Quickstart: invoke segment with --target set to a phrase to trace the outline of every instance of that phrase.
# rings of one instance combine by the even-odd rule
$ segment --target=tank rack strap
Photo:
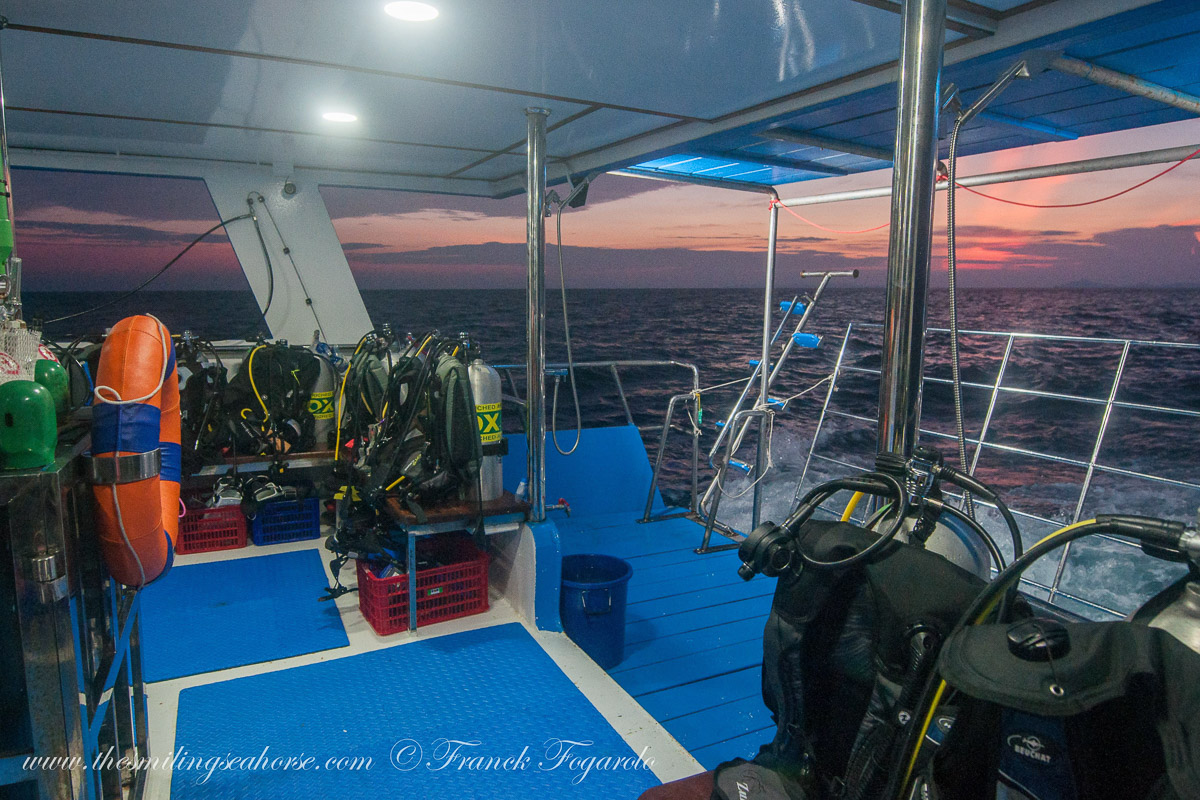
[[[156,449],[143,453],[120,456],[103,456],[90,458],[92,483],[107,485],[131,483],[158,476],[161,468],[161,449]]]

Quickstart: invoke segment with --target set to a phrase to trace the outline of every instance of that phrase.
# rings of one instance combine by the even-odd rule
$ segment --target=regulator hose
[[[951,483],[963,489],[965,493],[973,493],[994,504],[1009,529],[1013,548],[1014,560],[1021,558],[1024,552],[1022,539],[1019,528],[1011,512],[998,493],[993,490],[985,484],[972,476],[947,465],[943,465],[941,469],[941,475]]]
[[[810,519],[820,505],[839,491],[851,490],[877,496],[890,497],[899,511],[894,522],[877,540],[858,553],[845,558],[831,561],[822,561],[812,557],[798,543],[796,550],[806,567],[817,569],[845,569],[868,560],[888,545],[901,532],[909,507],[905,488],[897,478],[885,472],[868,472],[854,477],[841,479],[821,484],[810,491],[782,525],[795,534],[802,525]]]

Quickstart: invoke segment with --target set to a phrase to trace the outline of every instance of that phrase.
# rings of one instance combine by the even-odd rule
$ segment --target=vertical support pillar
[[[773,342],[773,318],[778,219],[778,197],[773,194],[770,210],[764,295],[762,341],[759,370],[760,382],[760,406],[765,410],[768,404],[772,373],[770,363],[771,349]],[[772,418],[766,412],[760,417],[753,500],[751,531],[759,525],[764,484],[762,478],[769,465],[769,450],[766,445]]]
[[[879,452],[907,459],[917,441],[920,418],[928,283],[929,279],[937,153],[937,131],[947,0],[907,0],[904,4],[892,199],[892,205],[879,410]]]
[[[14,217],[10,165],[7,138],[6,109],[2,75],[0,75],[0,178],[2,182],[3,202],[0,206],[0,267],[0,298],[4,303],[3,316],[21,319],[20,269],[20,259],[15,257],[14,246]],[[0,30],[7,26],[7,19],[0,16]]]
[[[539,522],[545,519],[545,482],[546,478],[545,445],[546,423],[545,396],[545,327],[546,323],[545,252],[545,232],[544,217],[546,174],[545,157],[546,119],[550,112],[542,108],[527,108],[527,159],[526,182],[527,204],[527,370],[526,413],[528,488],[531,521]]]

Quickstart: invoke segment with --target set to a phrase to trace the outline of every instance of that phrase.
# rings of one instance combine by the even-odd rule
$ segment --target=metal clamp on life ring
[[[160,447],[147,452],[127,455],[95,457],[89,458],[91,470],[90,483],[100,485],[117,485],[149,479],[160,476],[162,461],[162,453]]]

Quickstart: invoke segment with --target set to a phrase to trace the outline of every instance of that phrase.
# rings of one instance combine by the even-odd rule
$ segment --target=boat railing
[[[660,431],[659,425],[637,425],[621,376],[622,370],[643,369],[672,369],[686,372],[690,377],[690,390],[669,397],[662,434],[659,439],[647,504],[646,517],[649,517],[666,449],[666,432],[671,428],[673,417],[679,405],[694,400],[701,387],[699,368],[693,363],[669,359],[651,360],[634,360],[574,361],[573,369],[606,372],[610,375],[617,392],[627,423],[645,434]],[[693,420],[690,431],[691,445],[690,468],[690,513],[697,509],[700,448],[700,429]],[[526,371],[525,364],[499,364],[494,366],[510,390],[502,396],[505,401],[521,407],[525,406],[515,375]],[[546,367],[546,375],[555,381],[555,385],[567,378],[569,365],[565,363],[548,363]]]
[[[1179,418],[1200,418],[1198,409],[1120,399],[1127,380],[1131,353],[1140,350],[1185,351],[1200,352],[1200,344],[1164,341],[976,330],[961,330],[959,336],[997,339],[1003,347],[994,381],[987,383],[963,381],[962,387],[987,393],[988,401],[978,435],[965,438],[970,451],[968,470],[974,474],[986,450],[1060,465],[1083,472],[1078,492],[1065,519],[1023,509],[1019,501],[1010,502],[1014,514],[1041,527],[1055,528],[1080,521],[1088,504],[1095,477],[1102,474],[1143,481],[1153,486],[1196,493],[1194,500],[1200,500],[1200,483],[1108,463],[1101,456],[1115,409]],[[1025,396],[1100,409],[1099,422],[1085,459],[997,441],[996,413],[998,401],[1005,396]],[[1015,347],[1024,342],[1039,342],[1111,346],[1116,354],[1112,379],[1102,396],[1043,390],[1013,385],[1008,374]],[[873,465],[844,455],[821,453],[822,436],[829,420],[837,418],[874,427],[876,419],[837,407],[838,388],[849,375],[880,376],[880,368],[850,364],[846,356],[856,330],[881,330],[878,324],[851,322],[847,327],[796,491],[797,498],[807,490],[810,468],[816,462],[851,470],[871,469]],[[1051,603],[1070,601],[1106,616],[1123,617],[1128,613],[1064,588],[1063,581],[1071,562],[1072,548],[1070,542],[1062,548],[1050,581],[1023,577],[1023,585]],[[955,442],[957,436],[922,426],[920,434],[928,439]],[[1135,542],[1106,535],[1102,538],[1134,551],[1138,546]],[[924,385],[952,385],[949,379],[925,375]],[[947,329],[931,328],[929,333],[948,334]],[[989,506],[976,498],[976,505]]]

